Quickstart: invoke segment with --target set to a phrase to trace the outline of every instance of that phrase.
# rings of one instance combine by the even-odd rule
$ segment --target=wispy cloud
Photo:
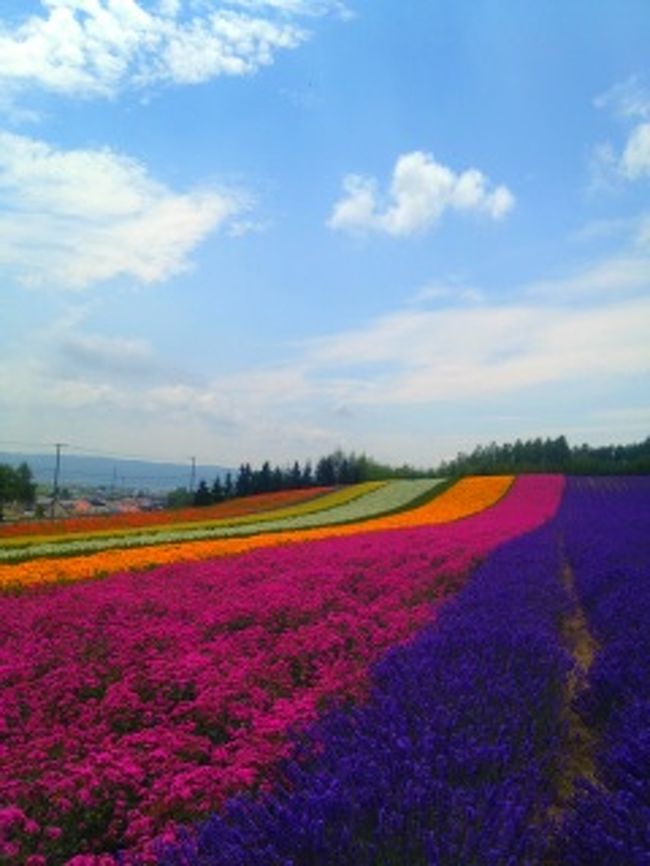
[[[330,228],[351,232],[378,232],[396,236],[405,236],[431,229],[447,211],[476,212],[497,220],[504,216],[514,207],[515,197],[505,185],[493,187],[482,172],[471,168],[458,173],[434,159],[431,154],[419,150],[398,156],[393,172],[388,196],[380,194],[376,179],[358,175],[348,175],[343,182],[343,196],[335,205],[327,224]]]
[[[650,91],[643,83],[639,76],[632,76],[627,79],[614,85],[594,99],[594,104],[597,108],[612,110],[621,118],[646,118],[650,119]]]
[[[0,20],[0,88],[35,86],[74,96],[111,96],[127,88],[141,88],[159,84],[196,84],[221,76],[241,76],[253,74],[272,63],[277,52],[296,48],[310,35],[302,22],[315,16],[333,12],[345,17],[345,6],[335,0],[233,0],[229,2],[195,2],[185,0],[41,0],[42,14],[29,16],[16,25]]]
[[[611,380],[619,376],[647,374],[650,370],[650,354],[647,348],[647,333],[650,326],[650,300],[638,297],[622,303],[593,305],[585,309],[527,303],[429,311],[400,312],[375,320],[358,330],[323,338],[312,345],[310,364],[330,370],[333,375],[342,370],[357,370],[358,379],[341,397],[347,405],[423,405],[438,402],[465,403],[500,394],[517,394],[539,385],[553,383],[566,385],[598,377]]]
[[[489,415],[496,435],[511,436],[560,430],[583,437],[593,431],[601,437],[637,436],[648,416],[626,401],[627,386],[650,376],[650,299],[642,286],[643,275],[620,267],[620,256],[586,264],[581,274],[571,273],[521,288],[508,300],[492,300],[488,294],[459,296],[453,281],[434,297],[435,304],[415,304],[407,297],[402,307],[349,328],[287,347],[287,355],[276,362],[223,373],[205,368],[201,379],[169,368],[157,355],[154,346],[134,335],[84,333],[84,315],[68,315],[32,343],[32,356],[26,361],[17,348],[4,348],[0,366],[0,402],[12,420],[37,413],[49,438],[64,435],[60,425],[79,427],[88,441],[101,442],[106,430],[117,440],[128,438],[133,448],[152,447],[157,454],[170,456],[187,440],[223,461],[280,459],[289,452],[305,458],[338,445],[379,448],[382,455],[399,460],[400,436],[409,455],[428,455],[437,418],[443,431],[456,422],[467,432],[474,419]],[[579,402],[590,393],[574,416],[566,411],[566,401]],[[483,427],[476,441],[494,433]],[[553,430],[554,411],[563,424]]]
[[[420,288],[407,302],[411,305],[423,305],[433,302],[438,304],[463,303],[478,303],[485,299],[485,295],[480,289],[457,280],[451,280],[447,282],[435,281],[427,284]]]
[[[57,150],[43,141],[0,131],[0,268],[25,284],[78,289],[125,274],[145,283],[160,281],[188,267],[188,255],[209,234],[248,208],[248,200],[240,193],[201,188],[188,192],[175,192],[153,178],[142,163],[111,150]]]
[[[650,91],[636,75],[615,85],[595,99],[594,103],[597,108],[610,110],[629,126],[630,122],[634,122],[634,126],[628,131],[627,138],[622,150],[618,152],[610,143],[601,143],[596,147],[592,161],[592,172],[597,186],[606,185],[614,175],[627,181],[636,181],[650,176]]]
[[[606,242],[616,238],[617,242],[612,254],[590,260],[577,267],[556,276],[533,282],[520,288],[524,297],[550,300],[555,302],[574,303],[609,297],[610,301],[641,294],[646,295],[650,279],[650,214],[643,212],[632,216],[609,220],[595,220],[573,235],[572,240],[586,243],[597,242],[600,247]]]
[[[583,308],[537,300],[495,304],[471,304],[433,309],[400,309],[358,327],[307,342],[299,359],[273,367],[244,370],[193,384],[179,376],[148,385],[139,376],[126,375],[121,366],[156,363],[147,346],[136,341],[106,340],[90,337],[69,340],[66,348],[87,353],[86,363],[52,382],[47,357],[25,369],[3,365],[13,383],[6,382],[5,401],[15,390],[14,399],[23,404],[30,399],[37,405],[59,400],[64,406],[94,407],[99,393],[103,403],[125,412],[141,411],[165,424],[203,425],[220,430],[237,429],[238,434],[254,437],[263,428],[301,425],[317,427],[325,435],[324,427],[313,421],[327,416],[334,428],[341,424],[341,406],[349,417],[377,410],[423,411],[439,405],[470,411],[495,399],[515,401],[541,387],[561,388],[560,394],[596,381],[608,391],[628,378],[650,375],[647,335],[650,324],[650,299],[638,297],[616,302],[595,300]],[[127,357],[116,361],[124,347]]]
[[[141,338],[111,337],[95,334],[71,334],[62,341],[60,353],[65,363],[74,369],[95,372],[101,374],[134,375],[139,376],[153,372],[156,368],[153,349],[149,341]]]
[[[620,166],[623,174],[629,180],[636,180],[646,176],[650,177],[650,123],[644,123],[636,126],[629,136],[620,159]]]
[[[604,260],[588,264],[564,276],[534,282],[524,287],[524,293],[528,296],[551,297],[561,301],[575,301],[581,298],[589,298],[596,294],[609,295],[620,297],[630,293],[646,292],[650,281],[650,250],[646,254],[641,248],[637,251],[618,254]]]

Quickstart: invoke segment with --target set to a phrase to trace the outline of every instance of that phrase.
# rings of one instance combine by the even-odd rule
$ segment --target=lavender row
[[[433,866],[527,864],[538,862],[545,843],[537,820],[554,799],[553,783],[564,740],[562,705],[570,661],[559,642],[559,623],[570,605],[558,579],[559,565],[554,523],[503,546],[478,569],[465,589],[442,611],[435,626],[424,630],[412,643],[392,651],[375,670],[372,697],[361,707],[330,712],[301,738],[294,758],[284,766],[284,783],[269,794],[239,798],[159,856],[163,866],[330,866],[335,863],[353,863],[359,866]]]
[[[650,857],[650,478],[572,480],[568,485],[559,518],[566,544],[566,552],[574,574],[579,598],[588,618],[589,626],[600,647],[589,676],[588,689],[580,697],[576,706],[585,723],[597,734],[599,743],[596,779],[583,782],[564,827],[558,853],[559,861],[568,866],[623,864],[627,866],[649,866]]]

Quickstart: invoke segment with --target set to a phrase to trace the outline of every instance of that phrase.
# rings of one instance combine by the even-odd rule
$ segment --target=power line
[[[12,440],[0,440],[0,445],[5,446],[17,447],[36,448],[47,448],[51,447],[51,443],[37,442],[28,442]]]
[[[127,460],[140,460],[146,462],[156,462],[163,463],[172,461],[156,460],[147,455],[141,454],[135,454],[105,450],[74,444],[70,445],[71,450],[93,456]]]
[[[98,448],[72,442],[66,444],[67,449],[75,452],[84,453],[93,456],[129,460],[139,460],[150,463],[171,463],[174,461],[168,460],[152,459],[150,455],[129,453]],[[7,446],[29,448],[51,448],[52,442],[29,442],[21,440],[0,440],[0,445]]]

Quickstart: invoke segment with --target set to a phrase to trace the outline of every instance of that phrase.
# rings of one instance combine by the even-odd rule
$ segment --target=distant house
[[[105,500],[93,497],[86,499],[77,499],[72,501],[71,506],[72,513],[77,516],[109,514],[111,510]]]
[[[132,498],[120,500],[114,504],[114,510],[118,513],[136,513],[141,510],[137,500]]]

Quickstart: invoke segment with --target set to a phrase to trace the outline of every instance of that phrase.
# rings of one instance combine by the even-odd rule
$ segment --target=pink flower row
[[[103,581],[61,587],[19,597],[0,597],[0,620],[7,625],[0,655],[0,802],[14,804],[12,814],[0,812],[0,856],[35,865],[73,861],[74,855],[112,851],[123,845],[142,852],[157,834],[210,812],[236,790],[268,782],[270,769],[288,750],[287,730],[305,724],[333,700],[363,698],[369,666],[391,646],[405,640],[434,616],[435,604],[458,588],[473,565],[497,545],[544,522],[554,514],[562,494],[563,480],[555,475],[520,478],[505,498],[485,512],[449,525],[369,534],[256,551],[236,558],[162,567],[144,574],[121,573]]]

